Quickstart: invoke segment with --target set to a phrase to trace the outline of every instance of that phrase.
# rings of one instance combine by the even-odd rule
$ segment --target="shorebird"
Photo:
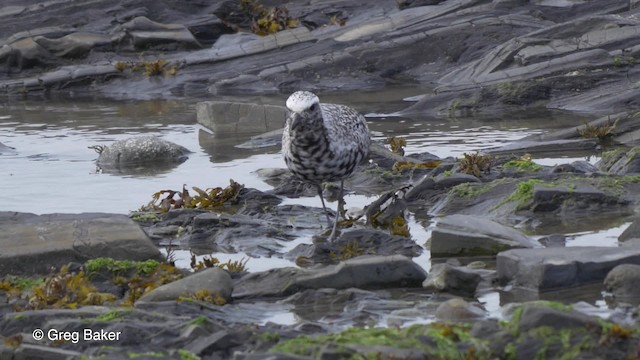
[[[287,166],[294,176],[304,181],[310,182],[316,186],[330,227],[332,222],[323,197],[322,182],[340,181],[340,189],[338,201],[338,210],[329,239],[331,242],[335,237],[340,210],[343,203],[344,179],[354,173],[358,165],[368,154],[371,141],[367,124],[365,118],[355,110],[347,106],[335,104],[321,103],[316,95],[307,91],[296,91],[287,98],[286,105],[289,111],[284,130],[282,142],[282,153]]]

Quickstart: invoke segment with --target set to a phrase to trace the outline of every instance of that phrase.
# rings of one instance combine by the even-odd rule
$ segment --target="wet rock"
[[[440,189],[447,189],[463,183],[479,183],[481,182],[476,176],[462,173],[455,173],[449,176],[440,176],[435,179],[435,188]]]
[[[282,247],[276,240],[290,241],[304,234],[310,234],[319,230],[326,222],[325,214],[321,208],[308,207],[300,205],[289,205],[270,207],[265,212],[260,203],[255,204],[240,209],[233,215],[222,213],[205,213],[195,216],[180,240],[188,245],[197,253],[208,253],[221,251],[228,253],[244,252],[253,256],[270,256],[279,252]]]
[[[493,256],[504,250],[515,248],[527,248],[538,247],[539,245],[518,231],[486,219],[474,216],[462,215],[450,215],[440,219],[431,233],[430,248],[432,257],[469,256]]]
[[[602,209],[611,208],[615,209],[626,206],[628,202],[616,196],[610,195],[595,187],[587,184],[579,184],[572,186],[564,185],[552,186],[536,184],[533,188],[533,202],[529,208],[535,212],[558,212],[575,214],[580,211],[593,211],[598,212]]]
[[[622,175],[640,173],[640,147],[635,147],[628,150],[614,150],[604,153],[601,159],[596,165],[600,169],[611,174]]]
[[[598,322],[594,318],[573,310],[561,310],[546,306],[536,306],[534,302],[531,304],[525,304],[518,326],[519,331],[524,332],[544,326],[548,326],[557,329],[578,328],[583,329],[598,326]]]
[[[496,261],[497,279],[502,284],[509,284],[539,292],[556,289],[591,284],[603,281],[608,272],[616,266],[624,263],[640,264],[640,249],[634,248],[575,247],[567,248],[517,249],[502,252],[498,255]]]
[[[437,264],[432,266],[426,279],[423,283],[423,287],[429,290],[434,291],[445,292],[464,297],[471,298],[475,296],[476,290],[484,275],[492,274],[492,271],[484,270],[475,270],[463,267],[456,266],[452,266],[448,264]]]
[[[605,289],[613,294],[617,301],[622,302],[628,302],[634,304],[640,304],[640,265],[632,264],[622,264],[615,267],[609,272],[604,280]]]
[[[13,351],[13,355],[9,358],[16,359],[65,359],[82,356],[81,352],[71,350],[59,349],[51,347],[33,344],[23,344]]]
[[[270,270],[265,272],[248,274],[239,280],[235,285],[233,296],[237,298],[269,296],[285,296],[304,289],[312,289],[329,288],[342,289],[355,287],[365,289],[419,286],[426,277],[424,270],[408,258],[400,255],[391,256],[362,256],[342,262],[336,265],[329,265],[324,267],[304,270],[293,268],[283,268]]]
[[[446,0],[397,0],[398,7],[402,10],[414,7],[432,5],[437,5],[445,1]]]
[[[262,133],[282,128],[286,118],[286,109],[282,106],[232,102],[214,101],[198,102],[196,109],[198,122],[212,131],[216,133],[240,134],[253,133]]]
[[[100,48],[104,51],[110,50],[111,43],[111,39],[107,36],[99,34],[84,32],[75,32],[60,38],[55,38],[51,39],[46,37],[40,36],[34,37],[34,41],[40,45],[52,54],[59,57],[70,58],[79,58],[87,56],[92,49],[96,48]]]
[[[221,330],[208,336],[196,338],[195,340],[185,346],[185,349],[196,355],[208,355],[217,350],[226,350],[230,348],[236,347],[246,342],[251,336],[251,332],[247,331],[240,332],[234,331]]]
[[[296,285],[306,288],[348,288],[352,287],[365,289],[370,288],[405,287],[419,286],[426,277],[424,270],[410,259],[401,255],[393,255],[391,256],[362,256],[344,261],[336,265],[331,265],[299,277],[296,281]]]
[[[0,246],[3,250],[0,254],[0,273],[9,274],[35,274],[48,272],[51,267],[59,267],[71,262],[83,262],[91,258],[108,257],[120,260],[130,260],[141,261],[149,259],[161,260],[161,254],[136,223],[124,215],[95,213],[71,214],[50,214],[38,215],[26,213],[0,212],[0,226],[3,230],[0,234]]]
[[[231,294],[233,290],[233,284],[227,271],[217,268],[209,268],[178,280],[158,287],[140,297],[138,301],[142,302],[147,301],[160,301],[175,300],[181,297],[187,297],[201,290],[207,290],[214,296],[219,296],[223,298],[227,301],[231,301]]]
[[[566,236],[562,234],[551,234],[538,239],[538,240],[543,246],[548,248],[553,247],[565,247],[566,243]]]
[[[150,49],[161,50],[194,49],[200,48],[201,46],[186,27],[180,24],[162,24],[151,20],[143,16],[135,18],[128,22],[121,25],[114,30],[115,35],[114,40],[120,50],[124,49],[133,51]]]
[[[365,228],[343,231],[340,235],[333,243],[300,244],[285,254],[285,258],[296,260],[300,257],[305,257],[309,261],[315,264],[327,264],[336,263],[343,256],[349,256],[350,251],[354,252],[360,255],[369,254],[388,256],[396,254],[408,257],[414,257],[418,256],[423,252],[422,248],[411,239],[403,236],[391,235],[386,231]]]
[[[442,321],[468,321],[480,319],[486,317],[486,312],[477,303],[470,303],[460,298],[454,298],[444,302],[440,305],[438,307],[435,314],[438,319]]]
[[[153,136],[138,136],[115,142],[109,146],[99,146],[95,149],[100,153],[96,164],[105,171],[113,171],[124,172],[135,171],[140,168],[147,169],[161,169],[165,167],[173,167],[185,161],[190,151],[181,146],[166,140]]]
[[[598,168],[586,161],[575,161],[568,164],[561,164],[554,166],[551,172],[554,173],[569,173],[586,174],[591,173],[598,172]]]
[[[587,151],[591,151],[595,150],[598,143],[596,139],[581,139],[540,140],[532,140],[525,139],[494,148],[484,149],[483,151],[488,154],[494,155],[509,154],[522,155],[527,154],[537,155],[552,154],[560,152]]]
[[[634,239],[640,239],[640,218],[635,218],[629,226],[622,233],[617,239],[621,242],[625,242]]]

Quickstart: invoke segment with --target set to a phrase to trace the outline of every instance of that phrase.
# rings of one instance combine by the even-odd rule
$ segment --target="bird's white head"
[[[319,104],[319,98],[314,94],[310,92],[306,91],[297,91],[290,95],[286,102],[286,106],[290,111],[298,113],[302,112],[311,108],[315,104]]]

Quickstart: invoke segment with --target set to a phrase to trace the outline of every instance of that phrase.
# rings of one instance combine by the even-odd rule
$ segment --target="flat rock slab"
[[[541,246],[517,230],[483,218],[467,215],[452,215],[441,218],[432,232],[430,243],[431,257],[464,256],[493,256],[502,251],[514,248],[529,248]]]
[[[245,133],[262,133],[282,128],[286,118],[286,109],[282,106],[220,101],[205,101],[197,104],[197,122],[216,133],[228,133],[232,134]]]
[[[181,279],[161,286],[143,295],[138,301],[159,301],[176,300],[181,297],[188,297],[198,291],[207,290],[211,295],[223,297],[227,302],[231,299],[231,295],[233,288],[233,284],[230,276],[225,270],[218,268],[209,268]]]
[[[66,214],[51,214],[37,215],[28,213],[0,212],[0,261],[0,274],[31,274],[48,272],[50,267],[57,267],[72,262],[83,262],[90,258],[108,257],[120,260],[129,260],[140,261],[150,259],[161,260],[161,254],[139,226],[125,215],[98,213]]]
[[[621,264],[640,264],[640,249],[633,247],[617,248],[595,247],[570,247],[568,248],[515,249],[498,254],[496,264],[498,281],[504,285],[508,284],[536,291],[544,291],[575,286],[587,285],[603,281],[611,269]]]
[[[401,287],[419,287],[426,278],[426,272],[417,264],[407,257],[399,255],[391,256],[362,256],[344,261],[336,265],[330,265],[325,267],[306,270],[294,268],[281,268],[258,273],[249,274],[238,281],[235,286],[233,296],[237,298],[247,297],[286,296],[305,289],[319,289],[323,288],[344,289],[351,288],[374,289]]]

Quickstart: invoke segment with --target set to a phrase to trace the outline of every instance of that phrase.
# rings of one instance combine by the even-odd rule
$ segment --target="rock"
[[[109,257],[118,260],[128,260],[141,261],[149,259],[162,260],[161,254],[136,223],[124,215],[93,213],[71,214],[50,214],[38,215],[26,213],[0,212],[0,246],[3,250],[0,254],[0,274],[30,274],[47,273],[51,267],[59,267],[70,262],[83,262],[89,259],[100,257]]]
[[[133,51],[153,49],[159,50],[196,49],[201,48],[201,46],[186,27],[180,24],[162,24],[151,20],[143,16],[139,16],[115,29],[114,43],[116,43],[119,49],[125,49]]]
[[[467,174],[461,173],[455,173],[449,176],[440,176],[435,179],[435,183],[434,187],[438,189],[447,189],[463,183],[480,183],[481,181],[475,176]]]
[[[323,288],[344,289],[353,287],[364,289],[407,287],[419,286],[426,277],[425,271],[409,258],[399,255],[391,256],[362,256],[344,261],[336,265],[329,265],[324,267],[304,270],[293,268],[286,268],[274,269],[263,272],[249,274],[241,278],[235,285],[233,296],[237,298],[271,296],[287,296],[304,289],[318,289]]]
[[[216,350],[226,350],[240,345],[246,342],[251,336],[251,332],[247,331],[241,332],[233,332],[225,330],[221,330],[208,336],[197,338],[184,347],[190,352],[197,355],[206,355],[211,353]]]
[[[634,304],[640,304],[640,265],[630,264],[622,264],[615,267],[609,272],[604,280],[604,283],[606,290],[612,293],[618,302],[626,302]]]
[[[98,47],[107,50],[111,45],[111,39],[107,36],[99,34],[84,32],[75,32],[60,38],[51,39],[43,36],[34,37],[34,41],[46,49],[52,54],[59,57],[72,58],[79,58],[87,56],[91,50]]]
[[[640,249],[634,248],[572,247],[566,248],[517,249],[501,252],[496,258],[497,280],[504,285],[509,283],[515,286],[541,292],[556,289],[591,284],[603,281],[609,271],[619,264],[640,264]]]
[[[181,146],[166,140],[153,136],[138,136],[123,140],[119,140],[107,147],[97,147],[96,150],[100,153],[96,164],[105,171],[114,171],[126,173],[138,171],[141,167],[144,171],[163,170],[166,168],[171,168],[185,161],[190,151]]]
[[[219,296],[230,302],[233,289],[233,284],[227,271],[217,268],[208,268],[176,281],[158,287],[140,297],[137,302],[152,302],[172,300],[176,300],[181,297],[187,297],[201,290],[206,290],[214,296]]]
[[[640,217],[636,217],[632,222],[619,236],[618,239],[621,242],[625,242],[634,239],[640,239]]]
[[[381,256],[402,255],[408,257],[415,257],[420,255],[423,250],[414,240],[403,236],[391,235],[386,231],[365,228],[363,229],[343,230],[338,238],[331,243],[301,244],[296,247],[285,254],[285,258],[296,260],[302,255],[315,264],[328,264],[335,263],[351,247],[356,252],[361,252],[361,255],[368,254],[383,255]]]
[[[526,236],[516,230],[476,216],[460,215],[449,215],[440,219],[432,231],[430,242],[431,257],[470,256],[493,256],[502,251],[514,248],[528,248],[539,247],[539,245]]]
[[[233,295],[234,298],[260,297],[279,296],[287,296],[292,294],[301,289],[295,287],[296,280],[305,271],[299,268],[287,267],[267,270],[268,271],[250,273],[244,276],[235,283]]]
[[[560,152],[585,151],[591,151],[595,149],[597,145],[597,141],[593,139],[572,139],[546,140],[546,141],[522,139],[518,141],[494,148],[482,149],[486,154],[497,155],[520,155],[529,154],[541,156],[547,154],[552,154]]]
[[[282,106],[232,102],[216,101],[208,101],[198,103],[196,109],[198,122],[215,133],[241,134],[254,133],[262,133],[278,129],[281,129],[286,119],[286,109]]]
[[[582,211],[589,211],[602,212],[607,211],[602,209],[623,207],[629,203],[617,196],[610,195],[599,189],[589,184],[574,184],[574,186],[562,185],[552,186],[539,184],[535,184],[533,188],[533,199],[532,204],[528,207],[535,212],[552,212],[571,213],[575,216],[576,213]]]
[[[423,283],[423,287],[428,290],[451,293],[452,294],[469,298],[474,298],[478,285],[482,279],[482,271],[474,270],[462,267],[452,266],[448,264],[437,264],[432,266],[427,278]]]
[[[635,147],[627,151],[621,150],[615,150],[603,153],[601,160],[596,163],[596,166],[603,171],[610,173],[610,174],[623,175],[635,173],[640,173],[640,147]]]
[[[577,328],[584,329],[598,326],[598,322],[593,318],[579,312],[572,310],[562,310],[553,308],[546,306],[536,306],[535,302],[531,304],[526,303],[523,305],[524,309],[518,324],[518,331],[525,332],[545,326],[555,329]]]
[[[460,298],[454,298],[444,302],[438,306],[435,314],[438,319],[442,321],[469,321],[486,317],[486,312],[477,304],[468,302]]]
[[[390,256],[362,256],[344,261],[336,265],[331,265],[313,272],[302,275],[296,279],[296,285],[305,288],[348,288],[352,287],[364,289],[374,288],[407,287],[420,286],[426,277],[425,271],[409,258],[401,255],[394,255]]]
[[[433,5],[437,5],[445,1],[446,0],[397,0],[396,2],[401,10],[421,6]]]
[[[598,168],[586,161],[575,161],[568,164],[561,164],[554,166],[551,172],[554,173],[573,173],[584,174],[598,172]]]
[[[543,246],[548,248],[555,247],[565,247],[566,245],[566,236],[562,234],[551,234],[538,239],[538,240]]]

